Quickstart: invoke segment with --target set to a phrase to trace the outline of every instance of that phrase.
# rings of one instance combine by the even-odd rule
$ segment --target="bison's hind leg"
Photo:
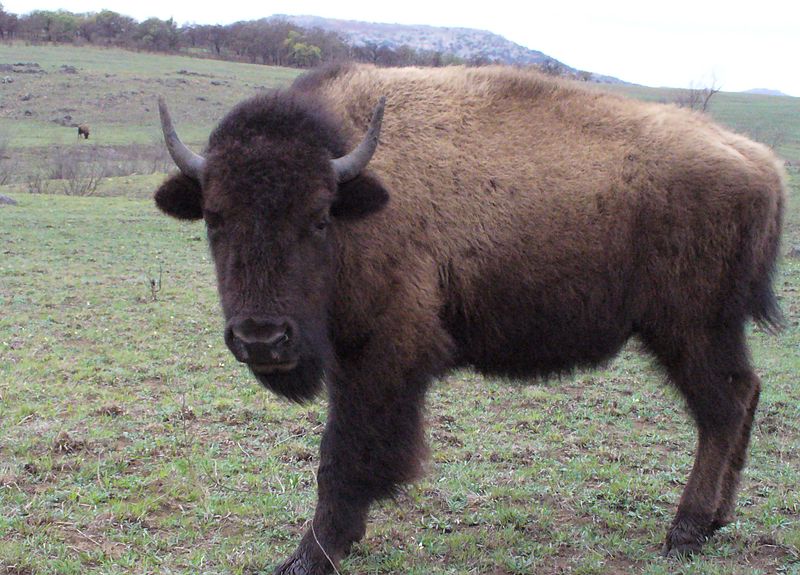
[[[706,538],[730,520],[735,503],[740,474],[745,462],[751,427],[760,389],[759,380],[750,367],[743,324],[735,327],[728,325],[711,329],[682,330],[681,335],[643,334],[643,340],[665,368],[671,381],[681,392],[698,428],[698,442],[694,464],[666,539],[665,555],[690,554],[700,550]]]
[[[712,524],[711,533],[732,522],[736,501],[741,472],[746,462],[748,448],[753,421],[759,399],[761,386],[758,376],[753,372],[742,377],[750,377],[751,396],[747,404],[747,409],[737,443],[734,446],[729,458],[729,466],[722,483],[720,501]]]

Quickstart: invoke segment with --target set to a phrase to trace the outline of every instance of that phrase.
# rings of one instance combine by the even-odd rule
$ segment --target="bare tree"
[[[47,180],[60,180],[62,187],[62,191],[65,195],[80,196],[89,196],[94,195],[102,179],[107,176],[107,162],[102,158],[96,146],[89,158],[84,158],[81,148],[59,148],[55,150],[54,157],[49,161],[50,169]]]
[[[548,75],[555,76],[562,76],[566,71],[563,65],[559,62],[551,58],[544,61],[537,65],[538,69]]]
[[[708,110],[710,102],[714,95],[720,92],[721,88],[717,83],[715,77],[712,77],[709,86],[699,87],[692,83],[688,89],[680,92],[674,100],[674,103],[683,108],[687,108],[704,112]]]

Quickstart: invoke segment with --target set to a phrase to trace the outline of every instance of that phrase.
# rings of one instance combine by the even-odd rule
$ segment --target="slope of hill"
[[[467,61],[477,59],[486,59],[507,64],[526,64],[539,65],[555,63],[567,70],[576,71],[570,67],[539,51],[528,49],[491,32],[475,29],[377,23],[332,19],[313,16],[297,16],[277,15],[273,17],[283,19],[303,28],[317,28],[338,33],[351,45],[360,46],[372,44],[396,49],[403,46],[455,55]]]
[[[778,90],[762,88],[754,88],[756,89],[751,89],[744,92],[744,93],[749,94],[761,95],[774,96],[786,96],[788,95]]]
[[[716,121],[733,130],[770,146],[782,157],[793,164],[800,164],[800,98],[787,96],[778,96],[737,92],[718,92],[711,101],[708,112]],[[676,102],[687,91],[675,88],[655,88],[631,85],[604,86],[604,89],[642,100],[664,103]]]
[[[23,64],[1,74],[10,80],[0,93],[0,133],[11,147],[47,146],[73,143],[76,138],[74,126],[86,122],[94,128],[88,144],[116,145],[133,143],[148,144],[161,139],[155,103],[157,95],[165,95],[177,114],[191,117],[191,125],[183,125],[184,137],[194,142],[202,142],[221,115],[240,100],[262,89],[287,85],[301,70],[154,53],[132,52],[116,48],[13,44],[0,46],[0,62]]]
[[[274,15],[274,19],[285,20],[299,27],[310,29],[317,28],[339,34],[351,46],[372,45],[396,50],[404,46],[417,50],[453,55],[467,62],[474,61],[494,62],[511,65],[534,65],[550,69],[597,83],[624,84],[621,79],[578,70],[542,52],[524,47],[492,32],[466,28],[378,23],[332,19],[314,16],[298,16]]]
[[[3,73],[14,81],[4,85],[0,98],[0,155],[0,182],[5,172],[9,181],[24,182],[32,174],[53,172],[53,154],[56,149],[73,149],[88,161],[106,159],[116,175],[126,172],[125,164],[134,164],[135,171],[143,173],[144,156],[161,159],[163,152],[155,102],[157,94],[164,94],[180,123],[181,137],[197,148],[201,148],[214,124],[234,103],[263,89],[288,85],[300,70],[169,55],[140,53],[94,47],[6,45],[0,45],[0,62],[12,63],[12,71]],[[725,125],[771,145],[791,163],[800,163],[800,98],[727,93],[719,93],[714,98],[709,112]],[[667,102],[674,101],[679,91],[627,85],[597,87],[642,99]],[[90,140],[78,142],[74,125],[89,123],[93,131]]]

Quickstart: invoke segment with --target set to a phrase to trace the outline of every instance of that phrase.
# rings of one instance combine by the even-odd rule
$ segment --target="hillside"
[[[744,92],[744,93],[749,94],[761,95],[774,96],[786,96],[788,95],[778,90],[762,88],[754,88],[756,89],[751,89]]]
[[[360,46],[371,44],[389,47],[395,49],[405,45],[418,49],[452,54],[468,61],[472,59],[483,58],[508,64],[524,64],[541,65],[555,60],[541,52],[523,47],[491,32],[464,28],[438,27],[420,25],[416,26],[384,23],[372,23],[357,21],[331,19],[314,16],[296,16],[278,15],[274,18],[283,19],[304,28],[319,28],[341,34],[351,45]]]
[[[105,145],[150,144],[161,137],[154,100],[160,93],[169,99],[176,113],[191,118],[191,123],[183,128],[189,141],[202,142],[221,115],[235,103],[261,89],[284,86],[299,74],[299,70],[170,55],[135,52],[114,48],[14,44],[0,46],[0,62],[23,64],[1,74],[10,78],[0,93],[0,132],[12,147],[46,146],[74,142],[76,136],[72,127],[84,122],[93,126],[93,134],[88,143],[101,143]]]
[[[11,64],[11,70],[1,73],[13,81],[2,85],[0,104],[0,180],[24,183],[37,174],[60,176],[63,171],[56,165],[65,160],[64,155],[73,154],[82,161],[102,162],[112,175],[143,174],[164,166],[163,150],[155,105],[156,95],[165,94],[180,123],[181,134],[187,142],[200,149],[217,120],[236,102],[263,89],[288,85],[301,71],[295,69],[104,48],[13,44],[0,46],[0,63]],[[719,93],[714,97],[710,112],[717,120],[734,129],[773,146],[791,163],[800,163],[800,98],[728,93]],[[651,101],[673,102],[679,91],[627,85],[604,85],[597,88]],[[88,122],[92,128],[92,138],[78,145],[75,125]]]
[[[577,74],[579,71],[539,51],[527,48],[489,31],[464,28],[365,22],[324,18],[315,16],[299,16],[277,15],[272,19],[285,20],[295,25],[308,29],[317,28],[339,34],[351,46],[372,45],[396,50],[405,46],[418,50],[436,52],[455,56],[465,61],[495,62],[512,65],[534,65],[542,67],[551,67],[570,74]],[[619,79],[590,73],[586,73],[592,81],[607,83],[620,83]]]
[[[746,93],[742,92],[718,92],[711,101],[708,113],[717,121],[729,128],[770,146],[780,155],[792,164],[800,165],[800,98]],[[611,91],[642,100],[665,103],[674,102],[686,91],[674,88],[654,88],[631,85],[609,85],[602,88]]]

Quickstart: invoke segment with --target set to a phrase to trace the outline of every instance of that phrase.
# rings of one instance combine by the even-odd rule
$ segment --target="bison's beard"
[[[281,371],[277,370],[267,373],[260,373],[251,369],[256,378],[263,386],[280,396],[298,403],[304,403],[312,400],[322,388],[325,375],[333,369],[335,364],[333,349],[329,339],[325,332],[324,327],[306,323],[306,328],[303,332],[305,337],[300,345],[298,363],[294,368],[288,371]]]
[[[315,358],[303,358],[298,363],[296,367],[290,371],[275,371],[271,373],[259,373],[251,370],[259,382],[265,387],[271,391],[294,402],[303,403],[310,401],[315,397],[322,387],[324,371],[323,362]]]

